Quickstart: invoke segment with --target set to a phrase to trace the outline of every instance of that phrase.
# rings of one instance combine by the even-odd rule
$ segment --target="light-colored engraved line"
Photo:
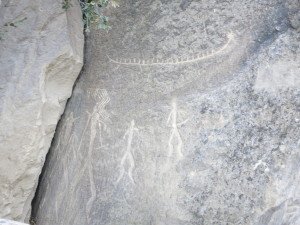
[[[124,136],[124,137],[128,136],[127,143],[126,151],[123,156],[121,160],[120,167],[120,174],[116,182],[118,184],[122,178],[123,178],[125,173],[125,169],[124,165],[127,159],[129,163],[128,174],[128,176],[132,183],[135,184],[135,182],[133,178],[133,171],[135,167],[135,163],[132,151],[132,143],[134,132],[138,131],[137,127],[136,129],[134,120],[132,120],[129,128],[126,132]]]
[[[46,195],[44,198],[43,197],[39,205],[39,209],[44,207],[44,205],[46,202],[47,197],[46,199],[47,195],[47,192],[46,192],[45,196]],[[48,189],[49,184],[50,183],[46,182],[46,186],[45,190],[47,191]]]
[[[102,124],[104,127],[106,122],[109,118],[109,114],[105,110],[105,106],[109,103],[110,99],[106,90],[104,89],[92,89],[88,91],[88,98],[92,97],[97,103],[94,107],[92,113],[86,111],[88,118],[82,134],[81,135],[80,142],[76,151],[79,152],[81,148],[82,142],[86,133],[88,127],[90,126],[90,138],[88,151],[87,156],[87,160],[84,160],[84,162],[80,169],[77,173],[69,188],[71,195],[75,194],[76,187],[84,175],[87,169],[90,180],[91,196],[87,202],[86,207],[87,218],[89,221],[89,216],[93,203],[96,198],[96,189],[93,172],[92,161],[92,154],[93,154],[95,138],[97,134],[97,129],[99,133],[101,145],[102,145],[102,136],[101,138]],[[72,196],[70,204],[72,208],[72,206],[76,197]]]
[[[254,165],[253,170],[255,170],[259,167],[257,166],[264,165],[262,166],[266,167],[266,163],[261,160],[257,160],[259,161]]]
[[[63,133],[62,137],[63,139],[63,143],[65,143],[65,145],[60,147],[62,150],[62,152],[66,152],[66,149],[69,147],[73,148],[74,143],[74,139],[76,139],[76,134],[72,133],[72,131],[74,123],[79,117],[74,118],[73,113],[74,112],[71,112],[66,120],[64,125],[62,128]],[[68,157],[64,157],[62,161],[63,163],[63,173],[64,179],[67,183],[68,181],[68,173],[67,171],[68,163],[67,161]],[[61,137],[58,138],[58,142],[61,146]]]
[[[70,193],[71,196],[70,201],[69,207],[73,207],[74,203],[76,197],[74,196],[76,193],[76,186],[77,186],[79,182],[82,178],[86,170],[87,164],[87,163],[85,160],[83,166],[81,166],[79,172],[76,173],[76,175],[70,184],[70,186],[68,189]],[[81,136],[79,144],[77,148],[77,153],[81,149],[82,141],[83,140],[86,133],[86,131],[90,123],[91,118],[91,114],[89,112],[88,114],[88,118],[86,124],[82,133]],[[71,219],[66,217],[65,217],[68,222]],[[63,223],[66,224],[68,223]],[[88,218],[88,215],[87,216]]]
[[[66,143],[68,143],[66,147],[70,147],[72,149],[73,157],[76,157],[76,150],[75,143],[77,143],[78,139],[77,135],[74,133],[70,136],[70,137],[68,142]]]
[[[57,223],[59,219],[58,214],[58,208],[57,201],[55,201],[55,211],[56,221]]]
[[[77,146],[77,151],[75,152],[80,152],[78,151],[82,148],[81,147],[83,141],[83,137],[85,136],[85,134],[90,122],[90,118],[92,117],[89,116],[83,131],[81,135],[78,147]]]
[[[92,115],[91,122],[91,129],[89,146],[88,153],[87,161],[88,163],[88,172],[90,181],[91,195],[87,203],[86,207],[86,211],[87,215],[89,215],[91,210],[97,194],[96,191],[96,187],[95,183],[92,163],[93,159],[92,157],[94,146],[96,136],[97,132],[97,127],[99,131],[99,138],[101,147],[102,145],[102,125],[106,127],[106,121],[108,120],[109,116],[107,112],[105,110],[105,106],[109,103],[110,99],[105,89],[96,89],[94,92],[94,96],[95,100],[100,100],[96,105],[94,108]]]
[[[93,113],[96,118],[96,123],[98,124],[99,132],[99,138],[100,144],[102,147],[102,131],[106,126],[106,122],[109,118],[109,114],[106,112],[105,107],[108,103],[109,103],[110,99],[106,90],[104,89],[97,89],[96,91],[95,89],[94,100],[98,101],[94,109]],[[100,102],[99,100],[100,98]]]
[[[64,130],[63,136],[64,142],[69,142],[70,136],[69,138],[68,140],[68,135],[69,137],[71,133],[71,131],[73,127],[74,122],[79,119],[79,117],[75,117],[75,119],[72,111],[66,120],[63,127],[62,126],[62,130]]]
[[[126,204],[128,208],[131,208],[131,206],[128,202],[124,193],[125,192],[122,192],[122,196],[123,198],[122,199],[124,203],[125,201],[125,205]]]
[[[168,151],[166,161],[160,173],[160,175],[161,179],[168,170],[169,170],[172,165],[171,161],[172,159],[173,163],[177,163],[179,161],[183,158],[183,141],[179,132],[178,127],[185,123],[190,119],[187,119],[181,122],[178,122],[178,116],[180,116],[180,113],[177,108],[177,102],[176,98],[173,98],[171,102],[171,111],[168,117],[167,121],[167,125],[171,124],[171,132],[170,136],[168,140]]]
[[[56,145],[54,150],[56,153],[57,149],[57,148],[61,148],[61,152],[66,152],[66,150],[69,146],[73,150],[75,145],[75,140],[77,136],[73,133],[71,133],[72,131],[73,125],[76,120],[80,118],[78,117],[74,118],[73,113],[72,111],[69,116],[67,118],[64,124],[61,129],[63,133],[60,137],[58,137],[57,145]],[[63,171],[63,178],[66,184],[69,184],[68,169],[67,169],[69,164],[68,161],[69,154],[63,155],[62,159]],[[58,223],[59,219],[58,210],[58,206],[61,206],[63,200],[63,196],[59,193],[55,202],[55,211],[56,223]],[[52,171],[48,176],[52,177]],[[65,144],[63,146],[62,142],[63,143]],[[62,138],[63,142],[61,140]]]
[[[75,146],[75,142],[77,139],[77,137],[75,133],[71,133],[73,128],[74,123],[79,117],[74,118],[73,113],[72,111],[70,114],[70,115],[66,121],[66,126],[64,130],[64,137],[63,135],[65,145],[63,146],[62,151],[63,152],[67,152],[67,148],[70,148],[72,152],[74,157],[76,157],[76,153],[74,151]],[[70,156],[68,153],[66,156],[65,154],[62,160],[63,164],[63,171],[64,181],[67,183],[69,183],[69,177],[68,168],[69,164],[68,159]],[[63,199],[62,198],[60,199],[58,198],[60,205],[61,205]],[[69,135],[69,137],[66,136]]]
[[[146,66],[165,65],[174,65],[197,62],[204,59],[209,58],[221,53],[222,52],[227,48],[234,39],[234,35],[231,31],[227,36],[228,40],[227,41],[221,48],[215,50],[211,50],[208,52],[203,53],[205,54],[199,54],[197,58],[190,57],[180,58],[176,59],[175,62],[171,59],[164,60],[156,59],[152,61],[150,61],[138,59],[138,62],[126,62],[126,60],[116,60],[107,55],[108,59],[112,62],[118,64],[127,65],[142,66]]]
[[[86,205],[86,214],[87,216],[90,215],[90,212],[93,204],[96,198],[96,188],[94,178],[92,162],[92,156],[95,138],[96,137],[98,121],[99,119],[99,114],[95,114],[95,115],[91,120],[91,126],[90,130],[91,130],[90,136],[90,140],[89,145],[87,158],[88,166],[88,172],[90,183],[90,187],[91,195]]]
[[[178,130],[177,117],[177,104],[176,99],[175,97],[172,101],[171,106],[172,104],[172,109],[169,115],[167,122],[168,124],[171,120],[171,128],[172,126],[171,134],[168,141],[168,158],[171,157],[174,151],[174,146],[172,142],[176,139],[178,143],[177,144],[176,151],[179,158],[183,158],[182,149],[183,144],[182,139]]]

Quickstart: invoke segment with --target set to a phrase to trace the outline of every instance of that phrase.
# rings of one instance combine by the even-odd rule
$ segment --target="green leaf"
[[[27,17],[26,17],[22,19],[14,22],[14,24],[22,23],[23,22],[27,20]]]

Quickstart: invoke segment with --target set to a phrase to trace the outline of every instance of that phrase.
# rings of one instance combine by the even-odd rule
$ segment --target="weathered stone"
[[[66,101],[71,95],[73,84],[81,69],[83,60],[83,39],[81,13],[78,6],[74,6],[66,12],[62,8],[61,1],[37,0],[2,0],[0,8],[0,22],[1,36],[6,40],[0,41],[0,217],[28,222],[30,214],[31,202],[34,195],[40,173],[55,130],[56,125],[64,109]],[[27,18],[24,22],[16,24],[17,28],[2,26],[8,22],[13,22]]]
[[[10,220],[2,219],[0,219],[0,224],[3,225],[28,225],[23,223],[22,223]]]
[[[145,0],[135,1],[125,0],[110,18],[114,29],[108,33],[99,31],[92,33],[87,42],[87,64],[59,125],[52,148],[47,160],[34,205],[34,216],[38,224],[47,225],[53,224],[68,225],[94,224],[109,225],[211,225],[276,225],[283,224],[296,225],[300,223],[300,145],[300,91],[299,87],[300,35],[290,24],[289,14],[300,8],[296,1],[262,0],[258,1],[182,0],[171,1]]]

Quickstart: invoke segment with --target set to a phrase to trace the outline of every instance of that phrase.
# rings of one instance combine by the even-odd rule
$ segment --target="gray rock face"
[[[87,42],[87,63],[58,128],[52,148],[49,153],[34,205],[34,216],[38,224],[81,225],[125,225],[228,225],[278,225],[284,224],[295,225],[300,223],[300,140],[300,85],[300,48],[300,36],[291,21],[299,9],[299,1],[249,1],[243,0],[233,1],[205,0],[199,1],[127,0],[110,16],[114,29],[108,33],[100,31],[92,33]]]
[[[80,7],[74,6],[67,13],[62,9],[61,1],[36,0],[32,1],[24,0],[2,0],[0,8],[0,32],[4,40],[0,42],[0,217],[28,222],[32,200],[38,183],[38,178],[41,172],[46,154],[49,149],[56,125],[64,109],[66,101],[71,95],[73,84],[81,69],[83,61],[83,37]],[[27,19],[21,23],[16,24],[17,28],[4,26],[4,23],[22,20],[27,17]]]

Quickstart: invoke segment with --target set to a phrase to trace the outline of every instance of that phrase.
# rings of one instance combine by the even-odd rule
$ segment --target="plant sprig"
[[[16,28],[17,26],[17,24],[19,24],[27,20],[27,17],[24,18],[16,21],[14,21],[5,23],[4,26],[7,27],[12,27]],[[4,27],[0,27],[0,41],[2,41],[6,38],[4,38],[4,32],[6,32],[1,29]],[[1,0],[0,1],[1,3]]]
[[[62,8],[65,9],[67,9],[73,6],[74,5],[70,3],[69,0],[63,0],[62,4]]]
[[[78,0],[79,3],[83,14],[83,21],[85,26],[84,30],[86,31],[84,32],[90,32],[91,28],[98,29],[103,29],[107,30],[111,28],[108,21],[109,21],[108,17],[105,16],[102,12],[102,8],[107,8],[111,6],[115,8],[119,6],[117,0]],[[71,7],[72,5],[69,0],[63,0],[62,4],[62,8],[67,9]]]
[[[27,21],[27,17],[24,18],[19,20],[18,20],[14,22],[9,22],[4,24],[4,26],[18,27],[16,25],[25,21],[26,19]]]

